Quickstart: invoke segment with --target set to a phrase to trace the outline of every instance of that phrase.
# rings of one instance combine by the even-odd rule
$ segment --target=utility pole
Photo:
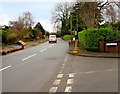
[[[71,38],[71,42],[72,40],[72,9],[70,12],[70,19],[71,23],[70,21],[70,26]]]

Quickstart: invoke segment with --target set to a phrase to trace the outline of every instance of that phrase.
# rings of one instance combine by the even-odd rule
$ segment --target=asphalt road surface
[[[2,71],[2,92],[117,92],[118,90],[118,59],[116,58],[99,58],[75,56],[68,54],[67,55],[68,46],[68,42],[61,39],[58,39],[58,43],[49,43],[47,42],[31,48],[20,51],[4,56],[2,56],[2,67],[0,70],[1,73]]]

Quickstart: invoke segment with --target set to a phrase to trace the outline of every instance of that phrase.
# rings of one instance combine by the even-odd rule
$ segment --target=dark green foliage
[[[31,38],[35,38],[36,40],[37,36],[38,33],[36,29],[32,29],[31,32],[30,38],[31,36]]]
[[[119,30],[120,32],[120,22],[115,23],[111,23],[107,22],[105,23],[99,26],[101,27],[99,28],[104,27],[102,28],[109,27],[113,27],[114,30]]]
[[[59,34],[61,33],[50,33],[50,35],[56,35],[58,37],[62,36]]]
[[[113,29],[118,30],[120,31],[120,22],[116,22],[118,23],[113,23],[111,24],[113,28]]]
[[[107,41],[117,40],[117,34],[113,31],[114,30],[110,27],[106,28],[95,29],[91,29],[83,30],[83,31],[78,33],[78,37],[79,41],[84,47],[84,49],[90,50],[99,51],[99,39],[102,37],[104,37],[106,40]]]
[[[45,31],[39,21],[34,28],[34,29],[38,29],[37,30],[42,32],[43,35],[45,35]]]

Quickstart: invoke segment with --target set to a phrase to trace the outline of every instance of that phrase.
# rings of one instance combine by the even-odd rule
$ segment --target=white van
[[[57,43],[57,39],[56,35],[49,35],[49,43],[53,42]]]

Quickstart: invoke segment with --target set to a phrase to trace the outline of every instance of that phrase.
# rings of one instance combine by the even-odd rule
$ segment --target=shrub
[[[9,44],[14,43],[16,43],[18,38],[18,36],[15,32],[5,31],[7,30],[2,30],[2,42],[5,43]]]
[[[23,39],[29,39],[31,37],[27,36],[23,36]]]
[[[103,37],[108,41],[116,40],[117,39],[117,35],[114,31],[113,33],[113,29],[111,27],[107,27],[107,28],[94,29],[90,29],[84,30],[83,31],[78,33],[78,39],[80,43],[84,46],[84,49],[95,51],[99,51],[99,41],[100,37]]]
[[[65,40],[71,40],[72,36],[71,38],[71,35],[64,35],[63,38]]]
[[[2,36],[2,41],[3,43],[7,43],[7,40],[8,32],[3,30],[1,31],[2,35],[1,38]]]
[[[17,41],[17,34],[12,32],[13,33],[8,34],[7,41],[9,44],[16,43]]]

